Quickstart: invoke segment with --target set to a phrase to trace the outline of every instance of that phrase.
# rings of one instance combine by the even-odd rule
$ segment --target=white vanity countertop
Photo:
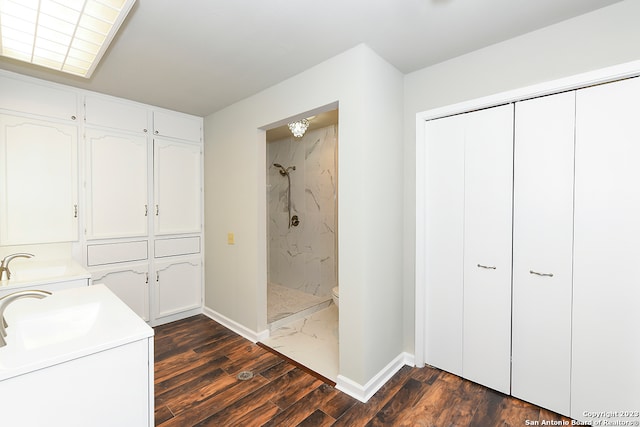
[[[36,258],[25,259],[17,258],[11,262],[10,267],[12,274],[10,280],[0,280],[0,290],[13,289],[19,290],[26,287],[33,288],[43,284],[48,284],[81,279],[87,279],[91,277],[90,273],[78,263],[72,259],[50,260],[40,260]]]
[[[124,303],[107,288],[103,284],[57,291],[44,299],[26,298],[15,300],[6,308],[5,317],[8,324],[6,341],[7,345],[0,348],[0,381],[50,366],[150,337],[154,335],[153,329],[149,326]]]

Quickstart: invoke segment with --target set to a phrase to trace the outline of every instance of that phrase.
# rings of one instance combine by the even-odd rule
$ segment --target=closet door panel
[[[512,218],[513,152],[513,105],[509,104],[467,114],[465,142],[465,187],[464,222],[463,377],[505,393],[510,393],[511,301]]]
[[[637,411],[640,399],[640,313],[638,306],[640,299],[640,121],[637,116],[640,109],[640,77],[579,90],[576,103],[575,232],[573,304],[572,379],[571,417],[584,420],[584,411]],[[639,417],[627,418],[619,419],[640,421]]]
[[[462,376],[462,340],[463,240],[464,188],[464,130],[465,114],[425,122],[427,179],[426,186],[427,191],[426,198],[428,206],[426,217],[426,316],[425,363]]]
[[[575,103],[575,91],[517,103],[515,109],[514,186],[513,277],[512,395],[569,416],[570,392],[572,256],[573,232],[573,182]]]

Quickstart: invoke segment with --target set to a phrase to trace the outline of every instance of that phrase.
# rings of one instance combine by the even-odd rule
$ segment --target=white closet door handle
[[[488,266],[480,264],[477,264],[477,267],[485,269],[490,269],[494,270],[497,268],[494,266]]]
[[[542,273],[531,270],[530,269],[530,274],[536,275],[539,276],[549,277],[553,277],[553,273]]]

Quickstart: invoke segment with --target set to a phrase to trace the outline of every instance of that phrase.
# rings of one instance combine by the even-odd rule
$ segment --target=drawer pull
[[[477,267],[485,269],[489,269],[496,270],[496,267],[494,266],[488,266],[480,264],[477,264]]]
[[[549,277],[553,277],[553,273],[542,273],[531,270],[530,269],[530,274],[536,275],[539,276]]]

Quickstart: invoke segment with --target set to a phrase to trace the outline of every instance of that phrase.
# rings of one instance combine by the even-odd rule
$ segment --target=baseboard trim
[[[250,329],[207,307],[203,307],[203,314],[243,337],[254,343],[265,340],[269,337],[269,333],[268,329],[261,332],[257,332]]]
[[[362,402],[365,403],[390,379],[405,365],[414,366],[414,356],[408,353],[404,352],[399,355],[369,381],[364,386],[342,375],[338,375],[337,379],[336,388],[341,391]]]

